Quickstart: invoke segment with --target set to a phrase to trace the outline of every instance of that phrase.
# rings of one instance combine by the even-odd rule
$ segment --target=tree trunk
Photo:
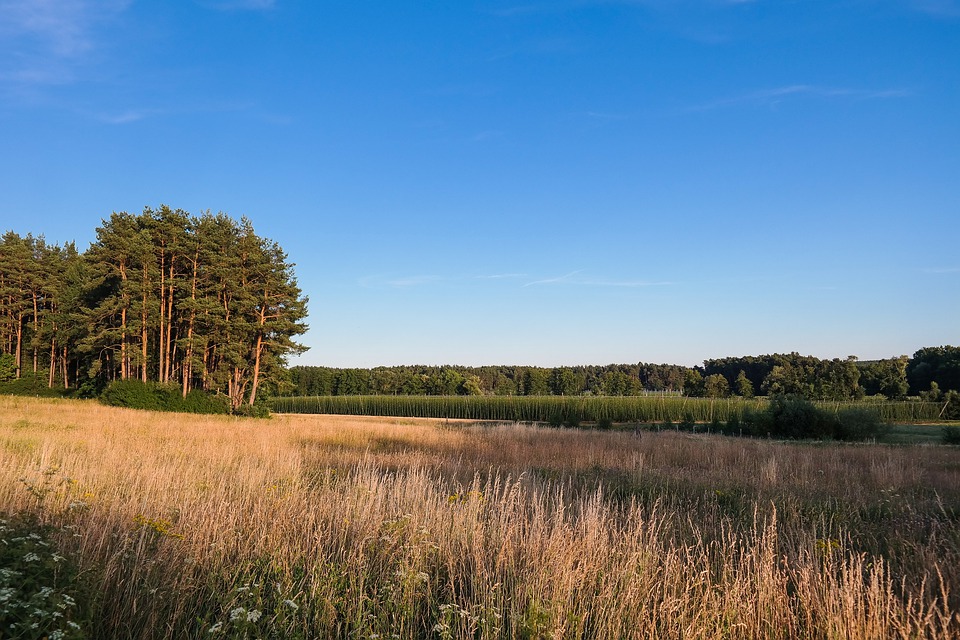
[[[252,406],[255,401],[258,388],[262,348],[263,346],[263,336],[262,332],[258,332],[256,348],[255,349],[255,355],[254,368],[250,398],[248,403]]]
[[[53,388],[55,379],[55,373],[56,369],[55,365],[56,359],[56,342],[55,338],[51,338],[51,344],[50,357],[48,381],[48,388]]]

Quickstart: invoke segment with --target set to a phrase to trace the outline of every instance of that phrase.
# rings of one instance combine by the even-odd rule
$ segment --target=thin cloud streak
[[[126,0],[117,0],[101,2],[91,2],[83,0],[2,0],[0,4],[0,39],[21,39],[31,37],[41,41],[41,48],[50,54],[60,57],[74,57],[85,53],[97,46],[91,32],[95,24],[112,17],[126,9],[130,3]]]
[[[855,100],[893,99],[910,97],[914,92],[904,89],[866,90],[850,88],[824,87],[813,85],[797,84],[756,91],[736,96],[714,100],[687,108],[687,112],[697,112],[744,105],[772,106],[789,97],[844,98]]]
[[[644,281],[640,280],[632,281],[628,280],[624,281],[608,280],[588,278],[578,278],[577,275],[583,272],[583,270],[578,270],[558,277],[541,279],[526,283],[523,287],[543,285],[562,285],[588,287],[609,287],[632,288],[659,286],[665,286],[674,284],[673,282],[665,281]]]

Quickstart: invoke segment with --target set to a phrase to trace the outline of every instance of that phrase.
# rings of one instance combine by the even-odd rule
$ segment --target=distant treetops
[[[898,399],[911,395],[936,402],[945,391],[960,389],[960,347],[945,346],[920,349],[911,359],[905,356],[873,361],[859,361],[853,357],[827,360],[795,353],[734,357],[706,360],[703,367],[643,363],[548,368],[519,366],[402,366],[367,369],[297,366],[290,370],[290,387],[284,395],[358,395],[375,394],[398,395],[581,395],[626,396],[655,392],[711,397],[767,395],[798,395],[817,400],[853,400],[867,395]]]
[[[305,331],[306,301],[294,277],[293,266],[277,243],[257,236],[249,219],[237,221],[222,213],[196,216],[164,206],[156,210],[146,208],[141,214],[113,213],[97,231],[96,241],[83,254],[71,243],[61,246],[47,244],[43,238],[6,232],[0,241],[0,380],[43,375],[47,386],[78,387],[96,393],[114,380],[135,380],[176,385],[184,397],[193,389],[225,394],[234,410],[253,404],[262,389],[277,387],[287,355],[306,350],[293,339]]]

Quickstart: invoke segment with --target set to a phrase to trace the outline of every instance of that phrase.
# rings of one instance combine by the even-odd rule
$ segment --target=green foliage
[[[68,560],[56,552],[47,539],[48,529],[39,525],[35,520],[19,517],[15,519],[0,518],[0,637],[33,640],[47,639],[76,640],[85,637],[83,626],[79,623],[81,611],[76,590],[76,571]]]
[[[144,382],[133,380],[119,380],[110,384],[101,395],[101,401],[106,405],[158,411],[167,411],[202,414],[226,414],[231,411],[227,399],[222,396],[214,396],[195,389],[183,397],[180,388],[175,385]],[[241,411],[251,405],[241,405]]]
[[[926,391],[921,391],[919,395],[922,401],[931,402],[938,402],[943,395],[937,382],[931,380],[929,389]]]
[[[950,390],[960,391],[960,347],[948,345],[936,347],[928,347],[918,350],[909,361],[906,372],[910,385],[910,393],[917,394],[930,388],[932,382],[936,382],[939,388],[945,391]]]
[[[942,443],[950,445],[960,445],[960,427],[956,426],[945,426],[942,430]]]
[[[890,430],[889,424],[880,420],[876,411],[872,409],[863,407],[852,407],[839,410],[836,416],[836,439],[850,441],[881,440],[886,437]]]
[[[46,378],[46,374],[42,371],[35,375],[31,370],[23,373],[21,377],[10,379],[4,382],[0,382],[0,394],[41,397],[63,397],[72,393],[61,387],[49,387]]]
[[[818,408],[809,400],[802,395],[790,394],[772,396],[767,411],[770,418],[771,434],[777,437],[792,439],[817,439],[832,438],[834,434],[834,423],[831,417],[824,411]]]
[[[736,394],[746,398],[752,398],[755,394],[753,383],[750,380],[746,375],[745,371],[741,369],[735,381],[734,387]]]
[[[14,379],[16,376],[16,360],[13,355],[5,353],[0,353],[0,383],[4,383]]]
[[[0,384],[44,372],[43,387],[83,387],[85,396],[115,380],[139,379],[180,385],[182,389],[213,388],[229,397],[233,407],[255,403],[259,392],[278,389],[284,382],[285,356],[305,350],[292,339],[305,331],[306,304],[285,254],[275,242],[257,236],[249,220],[207,213],[197,217],[163,206],[156,210],[146,208],[141,214],[115,213],[103,221],[90,248],[80,255],[73,244],[52,247],[41,238],[9,232],[0,237],[0,343],[13,359],[0,357]],[[40,390],[16,388],[7,392],[41,395]],[[156,401],[140,397],[149,406]]]
[[[960,419],[960,392],[950,389],[942,398],[942,407],[939,417],[949,420],[953,420]]]
[[[584,422],[595,422],[605,417],[617,423],[660,423],[666,420],[676,422],[688,415],[698,422],[709,422],[715,417],[725,422],[736,416],[741,420],[744,434],[765,437],[772,432],[765,398],[746,399],[739,397],[716,399],[663,396],[610,397],[598,396],[405,396],[368,395],[360,396],[273,397],[269,401],[270,410],[281,413],[313,413],[407,417],[419,417],[528,422],[546,422],[555,417],[562,424],[573,411]],[[870,407],[883,422],[912,422],[937,419],[944,404],[911,401],[875,403]],[[855,402],[830,402],[817,405],[831,416],[839,410],[862,405]]]
[[[254,405],[244,404],[238,407],[232,411],[233,415],[244,417],[264,419],[270,417],[270,411],[267,405],[259,403],[255,403]]]
[[[703,377],[700,371],[695,369],[686,370],[683,385],[683,391],[684,395],[692,397],[701,397],[705,394],[704,381]]]
[[[861,370],[861,383],[867,395],[881,395],[890,399],[901,399],[905,397],[909,389],[907,378],[907,368],[909,359],[905,356],[875,361],[860,364]]]
[[[717,374],[712,374],[704,378],[703,384],[704,396],[712,398],[720,398],[730,396],[730,388],[729,381],[723,375]]]

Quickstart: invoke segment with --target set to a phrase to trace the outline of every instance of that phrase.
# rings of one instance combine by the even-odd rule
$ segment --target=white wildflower
[[[219,632],[223,626],[223,622],[218,622],[212,626],[211,627],[208,631],[208,633],[213,634]]]
[[[252,622],[254,623],[258,621],[262,615],[261,611],[257,610],[250,610],[247,614],[246,618],[248,622]]]
[[[237,607],[230,612],[230,621],[232,622],[238,620],[242,618],[246,615],[247,611],[244,607]]]
[[[293,610],[296,610],[300,607],[292,600],[287,599],[289,600],[284,600],[283,603],[285,605]]]

